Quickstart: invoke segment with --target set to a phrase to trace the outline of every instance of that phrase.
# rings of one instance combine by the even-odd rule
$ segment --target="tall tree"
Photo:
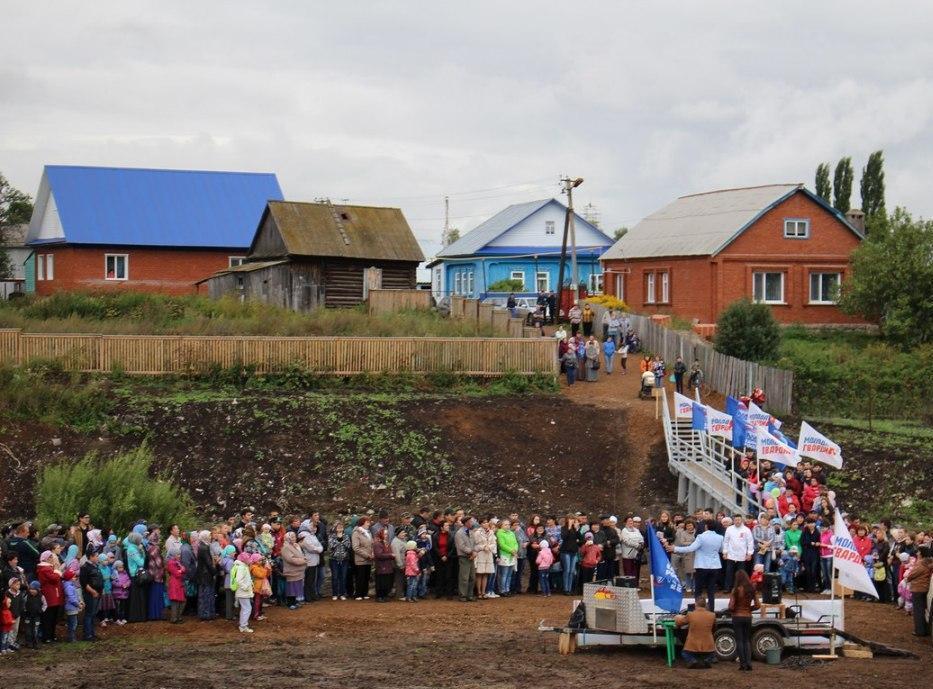
[[[883,151],[877,150],[870,155],[867,165],[863,168],[860,186],[860,191],[862,202],[862,210],[865,215],[865,225],[867,234],[871,236],[873,232],[877,233],[886,216],[885,199],[884,165]]]
[[[832,187],[830,177],[830,163],[820,163],[816,169],[815,182],[815,188],[816,194],[822,198],[828,203],[832,203]]]
[[[621,226],[615,230],[613,234],[614,239],[617,241],[627,234],[629,228],[625,226]]]
[[[886,231],[878,234],[873,240],[863,242],[851,255],[852,274],[843,284],[839,304],[843,311],[877,321],[885,338],[906,348],[933,341],[933,300],[929,299],[933,291],[933,220],[914,219],[905,209],[898,208],[885,222]]]
[[[30,196],[12,187],[4,176],[0,172],[0,279],[8,277],[12,272],[12,264],[4,247],[6,240],[5,226],[29,222],[32,212],[33,205]]]
[[[836,164],[834,179],[834,197],[833,206],[842,213],[847,213],[850,209],[852,186],[854,175],[852,166],[851,157],[844,157]]]

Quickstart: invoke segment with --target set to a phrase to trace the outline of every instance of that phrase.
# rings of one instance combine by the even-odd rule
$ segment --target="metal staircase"
[[[694,430],[689,419],[673,419],[665,390],[661,389],[662,419],[670,471],[678,477],[678,502],[686,503],[689,513],[699,508],[710,508],[715,511],[722,510],[730,514],[740,513],[745,514],[760,512],[763,508],[757,496],[750,491],[748,482],[733,470],[733,459],[741,456],[741,452],[732,448],[723,438]]]

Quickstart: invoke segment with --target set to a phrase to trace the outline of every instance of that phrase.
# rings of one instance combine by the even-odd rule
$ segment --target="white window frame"
[[[45,254],[36,254],[36,281],[45,281]]]
[[[237,267],[243,264],[246,260],[246,256],[228,256],[228,267],[231,268]]]
[[[474,292],[474,279],[475,271],[470,270],[466,273],[467,285],[467,289],[466,294],[469,296],[473,296]]]
[[[459,295],[463,294],[461,290],[463,273],[458,270],[454,276],[454,294]]]
[[[104,277],[106,281],[127,281],[129,274],[129,254],[105,254]],[[124,277],[117,277],[118,272],[117,267],[117,258],[123,258],[124,262]],[[110,258],[114,258],[114,277],[108,277],[107,263]]]
[[[545,235],[556,235],[556,222],[552,220],[546,220],[545,223]]]
[[[752,300],[757,303],[774,304],[785,304],[785,273],[782,271],[764,271],[753,271],[752,282]],[[771,300],[767,299],[767,285],[768,281],[767,276],[776,275],[780,276],[780,298],[777,300]],[[758,298],[757,291],[757,284],[759,280],[759,276],[761,276],[761,299]]]
[[[525,271],[514,271],[510,271],[510,280],[520,280],[522,284],[521,291],[525,291]]]
[[[661,278],[661,298],[660,303],[666,304],[670,304],[670,277],[668,271],[660,272]]]
[[[536,292],[545,292],[550,291],[550,273],[547,271],[538,271],[536,274]],[[542,278],[543,280],[543,287],[542,284]]]
[[[592,294],[603,294],[603,273],[591,273],[589,276],[589,292]]]
[[[842,282],[842,273],[837,271],[814,271],[809,274],[809,280],[808,293],[809,299],[808,303],[820,305],[834,305],[838,302],[836,300],[827,298],[823,291],[823,276],[828,275],[832,275],[836,276],[836,286],[837,294]],[[818,292],[818,298],[814,300],[813,296],[814,278],[817,278]]]
[[[807,218],[784,218],[784,238],[791,239],[809,239],[810,220]],[[803,228],[803,234],[800,234],[800,227],[801,223]],[[792,231],[788,230],[793,227]]]
[[[656,303],[655,276],[654,272],[648,272],[646,275],[646,284],[645,303],[653,304]]]

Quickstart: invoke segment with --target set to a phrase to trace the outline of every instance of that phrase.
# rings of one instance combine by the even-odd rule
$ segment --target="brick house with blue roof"
[[[493,216],[442,250],[427,266],[431,271],[433,293],[436,299],[453,294],[483,298],[487,293],[489,285],[505,279],[521,280],[525,288],[518,295],[531,296],[541,292],[557,291],[559,270],[566,206],[553,198],[511,205]],[[598,257],[613,244],[613,239],[575,213],[575,228],[579,277],[591,292],[600,292],[602,288],[602,269]],[[570,250],[569,245],[565,270],[565,284],[570,278]]]
[[[284,198],[274,173],[223,172],[49,165],[44,169],[25,243],[33,251],[26,264],[27,290],[43,295],[69,290],[124,290],[183,294],[196,292],[196,282],[220,270],[239,264],[246,256],[258,222],[268,201]]]

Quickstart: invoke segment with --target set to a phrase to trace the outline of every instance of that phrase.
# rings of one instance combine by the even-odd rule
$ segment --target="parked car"
[[[516,316],[528,321],[531,314],[533,314],[537,307],[536,302],[536,298],[532,297],[516,297]],[[505,308],[508,300],[508,296],[502,297],[497,296],[493,297],[485,297],[481,303],[492,304],[497,307]]]

